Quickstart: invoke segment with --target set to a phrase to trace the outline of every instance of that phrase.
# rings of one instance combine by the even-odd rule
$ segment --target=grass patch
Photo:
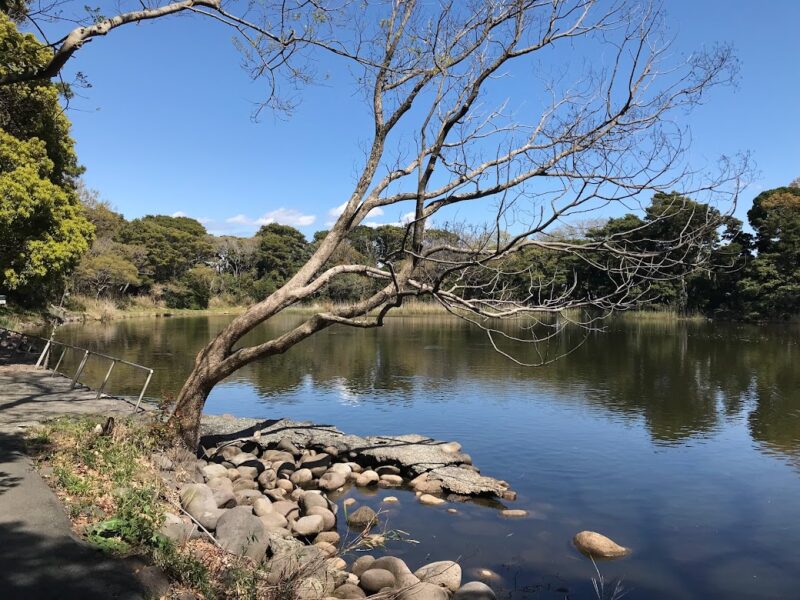
[[[134,555],[144,557],[163,570],[173,583],[174,591],[190,590],[205,600],[274,600],[294,598],[308,574],[309,564],[298,564],[297,569],[283,574],[278,581],[269,582],[267,570],[249,559],[229,554],[208,538],[191,539],[180,546],[159,533],[166,512],[180,514],[181,510],[176,487],[165,481],[154,461],[154,456],[167,457],[176,465],[170,475],[178,482],[188,480],[189,469],[194,468],[195,456],[163,446],[166,437],[160,420],[144,421],[120,418],[106,435],[101,432],[106,421],[98,416],[75,419],[58,419],[30,432],[27,441],[28,450],[64,505],[77,532],[102,551],[119,556]]]

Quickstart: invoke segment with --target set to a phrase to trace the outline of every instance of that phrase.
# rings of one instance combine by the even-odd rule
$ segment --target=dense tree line
[[[62,102],[72,94],[68,86],[45,79],[33,79],[0,86],[0,291],[19,304],[42,305],[64,297],[65,290],[124,303],[135,296],[148,295],[172,308],[205,308],[213,297],[230,304],[247,304],[264,298],[284,284],[309,258],[328,232],[317,232],[310,241],[293,227],[277,224],[265,225],[253,237],[214,236],[192,218],[152,215],[128,221],[80,183],[80,167]],[[664,257],[676,265],[673,276],[663,268],[658,279],[640,282],[627,291],[632,308],[641,305],[736,318],[783,319],[800,314],[800,181],[758,194],[747,216],[753,233],[744,233],[740,220],[720,214],[715,208],[672,194],[656,193],[642,216],[629,214],[589,226],[550,233],[575,246],[611,239],[621,248],[657,253],[687,231],[703,231],[707,237],[687,246],[692,253]],[[536,294],[565,298],[614,295],[626,273],[607,269],[608,261],[589,262],[581,252],[571,254],[533,245],[509,257],[458,274],[470,279],[471,290],[493,289],[512,299],[537,301]],[[459,248],[480,246],[481,233],[427,229],[424,240],[410,241],[406,227],[386,225],[377,228],[355,227],[325,266],[352,264],[383,266],[413,244],[450,246],[457,257]],[[0,6],[0,78],[40,68],[49,61],[52,51],[29,34],[20,33],[15,22],[25,13]],[[364,276],[343,274],[317,292],[316,299],[345,303],[374,293],[379,285]],[[717,229],[697,227],[695,221],[717,222]]]

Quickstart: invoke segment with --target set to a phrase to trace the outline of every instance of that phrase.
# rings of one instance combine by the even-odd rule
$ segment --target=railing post
[[[75,388],[78,382],[80,376],[84,368],[88,358],[90,352],[89,350],[85,350],[83,358],[76,372],[72,382],[71,389]]]
[[[52,371],[54,376],[57,374],[58,370],[59,367],[62,362],[66,352],[67,351],[67,347],[65,346],[62,350],[62,352],[55,366]]]
[[[39,368],[43,361],[45,356],[49,350],[51,345],[51,341],[49,340],[48,340],[39,358],[36,363],[35,368]]]
[[[134,412],[138,411],[139,407],[144,395],[147,388],[153,375],[153,369],[149,369],[149,373],[143,386],[134,409]]]
[[[102,383],[97,392],[96,399],[100,399],[107,382],[111,374],[113,369],[117,362],[116,360],[112,360],[111,364]]]

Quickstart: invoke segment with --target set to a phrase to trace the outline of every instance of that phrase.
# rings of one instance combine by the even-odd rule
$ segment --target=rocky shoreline
[[[258,562],[274,582],[302,571],[302,580],[297,589],[298,598],[360,598],[381,593],[409,600],[494,599],[496,594],[482,581],[462,582],[461,566],[454,561],[440,561],[420,566],[414,571],[399,557],[362,555],[350,564],[343,557],[351,550],[382,547],[382,514],[366,506],[354,507],[352,498],[339,505],[337,499],[348,486],[412,489],[422,504],[442,504],[450,500],[467,501],[475,497],[493,501],[498,509],[517,496],[504,481],[482,475],[457,442],[443,442],[416,435],[362,437],[343,433],[334,427],[307,422],[243,420],[225,416],[204,418],[198,459],[185,457],[180,469],[166,455],[160,458],[163,476],[178,490],[184,514],[167,514],[161,533],[180,544],[193,537],[208,537],[227,551]],[[349,534],[343,537],[336,531],[339,521],[346,523]]]

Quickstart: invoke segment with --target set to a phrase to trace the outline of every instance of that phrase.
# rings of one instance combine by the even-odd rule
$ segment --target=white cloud
[[[338,217],[343,213],[346,206],[348,202],[345,202],[338,206],[333,208],[328,211],[328,215],[334,219]],[[384,210],[380,207],[376,207],[369,212],[366,217],[368,219],[373,219],[376,217],[382,216],[384,214]],[[329,226],[333,224],[333,221],[328,224]]]
[[[242,214],[238,214],[226,219],[225,222],[228,223],[242,225],[252,225],[254,224],[246,215]]]
[[[316,221],[316,216],[304,214],[294,209],[287,209],[282,207],[278,209],[267,213],[255,221],[255,225],[265,225],[275,223],[297,227],[304,227],[312,225]]]
[[[401,216],[400,223],[404,225],[414,221],[415,215],[415,211],[411,211],[406,213]]]

